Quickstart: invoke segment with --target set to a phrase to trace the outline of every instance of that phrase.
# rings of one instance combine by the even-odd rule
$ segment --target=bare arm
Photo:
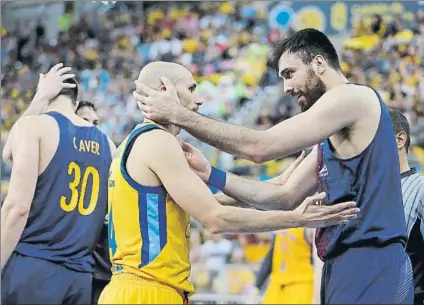
[[[75,84],[64,83],[65,80],[75,77],[75,75],[69,73],[71,68],[67,67],[63,67],[63,64],[57,64],[45,75],[40,73],[40,78],[37,87],[37,91],[28,108],[23,113],[15,123],[8,136],[2,155],[4,161],[12,161],[12,144],[14,136],[14,126],[22,119],[29,116],[41,114],[45,112],[51,99],[57,96],[61,89],[66,88],[71,88],[75,87]]]
[[[221,192],[218,193],[214,195],[214,196],[218,203],[224,206],[230,206],[244,208],[249,208],[253,207],[248,204],[240,201],[225,194]]]
[[[309,195],[317,191],[317,177],[316,173],[317,151],[315,147],[310,154],[302,161],[288,178],[285,184],[279,185],[273,183],[247,179],[231,174],[227,173],[227,178],[225,188],[223,191],[226,195],[247,203],[258,208],[269,210],[291,210],[295,208]]]
[[[49,101],[43,95],[38,92],[35,95],[28,108],[25,110],[12,127],[8,135],[2,155],[4,161],[12,161],[12,144],[15,132],[15,127],[22,119],[32,115],[38,115],[44,113],[48,105]]]
[[[227,174],[225,188],[222,184],[218,187],[223,190],[226,195],[221,193],[215,196],[222,205],[240,206],[245,207],[247,204],[263,210],[275,210],[284,209],[289,210],[294,208],[308,195],[316,191],[316,175],[317,149],[315,148],[309,156],[305,158],[305,152],[302,152],[300,156],[280,175],[271,179],[266,182],[261,181],[251,180],[230,174]],[[190,144],[185,142],[180,142],[186,158],[189,163],[192,170],[206,183],[210,183],[212,168],[210,164],[200,150]]]
[[[221,192],[218,193],[214,195],[216,200],[222,205],[226,206],[230,206],[247,208],[251,208],[254,206],[253,205],[246,203],[240,201],[225,194]],[[265,181],[281,186],[286,182],[281,181],[281,176],[282,176],[287,173],[285,172],[284,171],[283,175],[278,176]],[[261,205],[261,209],[265,208]]]
[[[34,195],[38,176],[39,156],[39,138],[37,125],[34,118],[27,118],[20,121],[16,128],[16,136],[12,143],[14,164],[12,170],[11,178],[8,193],[1,210],[1,268],[3,268],[16,246],[20,238],[26,224],[31,205]]]
[[[207,143],[229,153],[236,154],[258,163],[286,156],[302,149],[313,145],[342,129],[353,124],[360,118],[364,116],[365,111],[371,102],[375,102],[375,93],[369,88],[346,84],[338,86],[328,91],[307,111],[282,122],[265,131],[257,131],[241,126],[229,124],[212,119],[192,111],[179,104],[178,93],[181,97],[182,92],[176,90],[168,81],[162,80],[168,89],[164,92],[158,92],[137,83],[137,91],[144,92],[149,96],[143,96],[135,92],[136,97],[144,114],[150,119],[168,121],[185,129],[194,136]]]
[[[155,142],[151,144],[155,154],[148,154],[147,161],[151,170],[159,177],[167,191],[176,203],[195,218],[201,222],[213,232],[255,232],[272,231],[292,227],[296,227],[301,226],[302,218],[299,222],[299,212],[304,214],[312,201],[317,201],[322,195],[311,198],[304,202],[305,206],[301,209],[297,211],[261,211],[231,207],[222,206],[215,199],[207,187],[197,175],[191,170],[183,152],[176,138],[170,134],[161,130],[155,130],[150,133],[155,133]],[[331,207],[323,206],[319,209],[325,209],[328,217]],[[352,204],[350,203],[343,207],[341,206],[336,210],[340,211],[347,207],[351,208]],[[317,206],[311,207],[312,210],[316,210]],[[336,222],[343,221],[339,218]],[[320,221],[319,226],[323,225]]]
[[[248,232],[271,231],[281,227],[296,227],[299,225],[294,215],[289,212],[265,212],[253,210],[222,206],[216,201],[206,185],[202,181],[190,168],[180,145],[174,136],[164,131],[159,130],[150,132],[155,134],[155,154],[150,154],[151,156],[148,161],[149,166],[153,172],[157,175],[170,195],[175,201],[179,205],[191,215],[202,223],[213,232]]]

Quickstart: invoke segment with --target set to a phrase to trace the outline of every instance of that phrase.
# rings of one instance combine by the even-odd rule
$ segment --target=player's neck
[[[174,125],[170,124],[160,124],[151,120],[147,119],[144,119],[143,123],[153,123],[161,127],[166,130],[172,134],[176,136],[179,133],[180,129],[180,128]]]
[[[75,110],[74,107],[70,101],[68,97],[63,96],[59,96],[53,101],[49,104],[47,108],[47,112],[51,112],[52,111],[67,115],[75,114]]]
[[[323,77],[323,81],[327,89],[328,90],[329,90],[335,87],[349,82],[347,78],[345,77],[341,71],[333,70],[335,69],[331,69],[327,71],[325,77]]]
[[[407,154],[401,154],[403,155],[399,157],[400,171],[402,173],[406,172],[410,170],[410,167],[408,162],[408,158]]]

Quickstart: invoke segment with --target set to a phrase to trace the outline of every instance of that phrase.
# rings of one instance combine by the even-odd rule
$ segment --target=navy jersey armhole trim
[[[57,158],[60,158],[60,148],[63,141],[62,139],[63,137],[63,132],[61,127],[61,123],[67,123],[64,116],[57,112],[50,112],[42,113],[53,118],[55,121],[59,130],[59,139],[57,147],[55,152],[52,158],[49,163],[46,167],[43,172],[39,174],[38,179],[42,178],[45,174],[45,173],[49,172],[51,167],[54,163]]]
[[[371,88],[370,89],[374,92],[377,97],[379,101],[380,107],[380,113],[378,125],[373,138],[369,144],[357,155],[349,158],[339,158],[335,156],[334,146],[332,144],[329,138],[325,139],[324,143],[327,145],[332,155],[332,157],[338,160],[343,161],[350,161],[358,158],[367,151],[369,150],[369,149],[375,141],[376,136],[379,131],[380,131],[382,123],[385,104],[382,98],[378,92],[373,88],[369,86],[361,84],[354,83],[348,82],[347,85],[354,85]]]
[[[62,124],[68,126],[70,122],[65,116],[57,112],[53,111],[45,113],[45,114],[51,117],[55,120],[58,125],[59,131],[59,143],[58,147],[60,147],[61,142],[64,135],[63,132],[64,132],[62,127],[61,129]]]
[[[129,176],[126,166],[127,160],[134,144],[136,140],[141,134],[157,129],[163,129],[155,124],[148,124],[137,129],[132,132],[124,148],[120,166],[121,172],[124,178],[130,185],[132,187],[136,190],[143,192],[147,190],[154,191],[159,191],[164,190],[164,186],[144,186],[138,183],[133,179]]]

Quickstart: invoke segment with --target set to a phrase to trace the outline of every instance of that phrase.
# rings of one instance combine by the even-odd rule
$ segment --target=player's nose
[[[283,84],[284,92],[286,93],[290,93],[294,89],[292,85],[291,85],[289,81],[285,80],[284,79]]]
[[[195,103],[197,106],[201,106],[204,102],[204,100],[202,98],[198,97],[197,97],[195,101]]]

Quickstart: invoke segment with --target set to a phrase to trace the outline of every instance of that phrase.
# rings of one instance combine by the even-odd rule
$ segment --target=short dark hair
[[[71,99],[73,104],[75,105],[78,97],[79,90],[78,86],[79,87],[77,80],[75,78],[71,78],[63,81],[65,83],[71,84],[75,84],[77,86],[73,88],[64,88],[59,92],[58,96],[62,95],[67,96]]]
[[[97,111],[97,109],[94,103],[90,101],[84,100],[80,100],[82,101],[79,101],[77,108],[75,112],[77,112],[81,109],[85,107],[89,107],[90,108],[94,111]]]
[[[337,52],[334,46],[326,35],[320,31],[312,28],[307,28],[297,32],[292,36],[277,43],[273,49],[270,61],[272,67],[278,72],[278,64],[282,55],[287,52],[297,54],[304,64],[310,64],[317,55],[320,55],[324,57],[331,67],[337,70],[341,70],[340,64]]]
[[[410,144],[410,127],[408,122],[406,118],[402,112],[398,109],[394,108],[389,108],[389,112],[392,122],[392,124],[395,134],[397,134],[401,132],[405,132],[407,136],[406,142],[405,145],[406,152],[408,152]]]

